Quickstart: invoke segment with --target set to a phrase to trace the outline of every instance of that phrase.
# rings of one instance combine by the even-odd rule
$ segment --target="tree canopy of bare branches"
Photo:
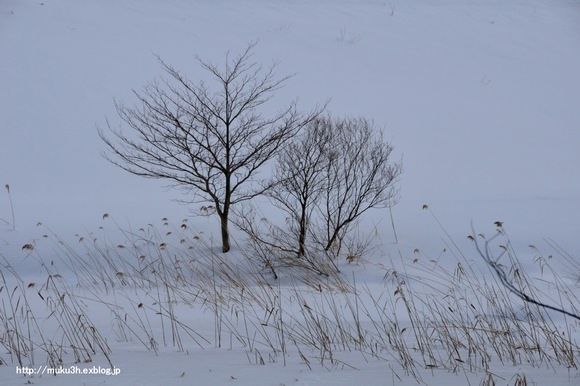
[[[289,143],[278,156],[275,174],[276,187],[268,192],[268,196],[273,200],[274,204],[285,212],[291,219],[289,225],[291,234],[297,235],[298,241],[297,256],[304,256],[307,233],[312,213],[325,190],[325,173],[328,169],[330,159],[329,155],[333,144],[332,133],[325,119],[315,119],[307,127],[302,136]]]
[[[194,198],[191,202],[201,202],[210,203],[219,217],[223,252],[229,251],[230,247],[228,224],[232,206],[251,199],[267,191],[271,185],[257,183],[256,176],[261,167],[274,157],[281,148],[300,131],[302,127],[317,116],[318,111],[305,115],[298,112],[294,102],[268,117],[263,110],[288,78],[275,76],[275,66],[265,68],[252,60],[252,44],[243,52],[234,58],[227,56],[225,66],[221,67],[199,60],[201,66],[213,83],[193,82],[173,67],[160,60],[167,77],[164,81],[150,84],[141,91],[133,91],[139,103],[134,107],[117,104],[117,111],[123,125],[120,129],[99,130],[99,135],[108,148],[107,159],[124,170],[135,175],[169,181],[172,185],[186,189]]]
[[[396,195],[395,184],[402,171],[401,163],[391,162],[393,147],[383,139],[382,135],[368,120],[361,118],[336,119],[331,117],[317,117],[306,126],[302,133],[286,145],[277,158],[273,187],[267,194],[272,200],[273,204],[284,212],[287,218],[288,229],[269,227],[269,238],[259,232],[256,225],[247,218],[239,224],[252,238],[284,252],[309,259],[306,253],[307,237],[326,253],[339,255],[344,238],[361,216],[370,209],[392,205]]]
[[[327,119],[324,123],[332,134],[332,140],[324,174],[323,191],[323,201],[317,207],[323,220],[324,236],[322,242],[326,251],[334,248],[339,252],[341,247],[341,241],[351,225],[359,219],[368,209],[384,207],[394,204],[396,191],[395,184],[402,171],[402,167],[400,163],[391,162],[392,146],[383,139],[382,132],[375,129],[371,122],[363,118],[354,118],[350,119]]]

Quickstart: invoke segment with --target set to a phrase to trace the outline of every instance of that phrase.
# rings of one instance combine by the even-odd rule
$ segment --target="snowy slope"
[[[195,64],[195,55],[221,63],[226,50],[240,49],[250,41],[259,41],[256,58],[266,63],[280,61],[280,72],[297,74],[280,94],[284,98],[298,98],[304,108],[331,98],[329,110],[337,114],[365,115],[384,128],[405,165],[400,204],[394,211],[403,240],[429,245],[427,231],[418,231],[426,222],[418,207],[427,201],[456,235],[468,233],[471,219],[482,227],[499,218],[506,221],[512,232],[532,240],[549,235],[571,245],[580,226],[576,214],[580,208],[579,131],[580,69],[580,9],[576,1],[355,1],[256,1],[228,2],[172,0],[28,1],[4,0],[0,5],[0,109],[2,137],[0,144],[0,179],[12,186],[19,228],[26,231],[40,220],[66,232],[95,227],[100,213],[107,211],[137,226],[167,216],[180,219],[187,209],[169,201],[179,194],[162,189],[162,183],[142,180],[122,173],[99,157],[103,148],[96,134],[96,126],[103,126],[107,117],[115,123],[113,99],[131,103],[130,89],[138,88],[161,74],[154,53],[196,78],[204,75]],[[7,201],[2,196],[0,217],[8,217]]]
[[[20,264],[20,246],[40,234],[36,222],[41,221],[64,238],[99,227],[104,212],[109,212],[123,226],[137,227],[168,217],[176,222],[189,215],[189,209],[171,200],[181,198],[180,193],[164,188],[163,183],[127,175],[104,160],[97,130],[109,121],[115,126],[114,100],[132,104],[132,91],[161,76],[156,54],[195,79],[204,79],[195,56],[222,64],[226,50],[237,51],[257,40],[256,59],[265,63],[278,62],[280,74],[296,74],[280,92],[281,100],[297,99],[304,110],[330,99],[329,111],[337,115],[363,115],[382,127],[404,164],[400,200],[393,213],[401,245],[436,257],[443,248],[440,229],[421,205],[427,203],[461,247],[470,248],[466,238],[472,221],[478,230],[489,232],[496,220],[504,221],[514,244],[527,256],[527,245],[539,243],[545,237],[555,239],[571,254],[580,254],[580,71],[580,2],[569,0],[384,0],[271,0],[212,1],[200,0],[0,0],[0,185],[10,184],[15,208],[17,232],[0,222],[0,254]],[[226,384],[397,384],[381,363],[360,363],[364,371],[329,372],[321,368],[312,372],[295,363],[285,368],[270,365],[267,376],[260,366],[249,367],[242,352],[192,352],[191,356],[165,352],[154,364],[170,373],[171,384],[211,383]],[[106,378],[106,384],[159,384],[160,379],[142,372],[142,362],[153,355],[122,346],[119,365],[132,376]],[[368,226],[377,225],[384,244],[394,242],[387,211],[379,211],[368,217]],[[547,377],[554,384],[575,384],[579,376],[536,369],[529,373],[540,385]],[[0,384],[24,383],[9,366],[0,370]],[[0,219],[10,219],[10,207],[4,190],[0,195]],[[204,229],[217,230],[217,220],[196,218],[189,221]],[[442,374],[441,384],[464,384],[464,375]],[[61,384],[61,379],[43,378],[42,385]],[[101,384],[103,378],[83,379],[86,384]],[[516,371],[509,368],[504,375],[509,379]],[[482,380],[477,374],[471,384]],[[220,373],[218,380],[209,370]]]

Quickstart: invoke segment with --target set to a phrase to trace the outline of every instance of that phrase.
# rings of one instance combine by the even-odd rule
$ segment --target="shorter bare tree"
[[[294,102],[268,117],[264,112],[265,106],[288,78],[277,78],[274,73],[275,67],[264,68],[251,60],[252,44],[242,54],[234,58],[226,57],[225,67],[221,68],[200,60],[201,67],[213,82],[213,88],[203,82],[193,83],[170,65],[160,62],[168,78],[161,83],[153,83],[140,92],[134,92],[139,103],[137,107],[116,106],[119,116],[128,129],[128,134],[121,130],[99,131],[100,136],[110,151],[107,157],[112,163],[135,175],[169,181],[176,186],[186,188],[195,198],[192,202],[210,203],[219,217],[223,252],[230,250],[229,217],[233,206],[252,199],[268,190],[271,186],[258,183],[255,178],[258,172],[307,123],[317,116],[318,112],[305,115],[298,113]]]
[[[391,158],[393,146],[384,140],[382,132],[375,129],[371,122],[363,118],[349,118],[345,119],[324,119],[332,138],[325,166],[323,186],[324,192],[322,198],[316,207],[322,220],[322,237],[318,232],[314,233],[327,252],[334,248],[337,254],[341,251],[342,242],[349,229],[364,213],[373,208],[387,207],[394,204],[396,193],[395,184],[402,171],[402,163],[392,162]]]
[[[278,156],[274,179],[274,187],[268,193],[274,204],[289,216],[289,231],[297,240],[297,256],[302,257],[305,253],[307,234],[313,212],[322,195],[326,191],[325,174],[331,161],[329,157],[333,143],[328,119],[319,118],[312,121],[306,128],[303,135],[288,144]]]
[[[339,256],[344,238],[364,213],[373,208],[385,207],[394,204],[396,182],[402,170],[400,163],[392,162],[391,158],[393,147],[383,139],[382,133],[376,130],[370,122],[363,118],[349,119],[337,119],[329,117],[318,117],[310,122],[298,137],[291,141],[278,155],[274,178],[273,187],[267,194],[275,206],[282,210],[286,217],[287,227],[274,227],[271,223],[265,231],[260,231],[259,226],[247,216],[239,225],[255,240],[277,248],[280,252],[302,258],[307,262],[315,263],[307,252],[308,241],[327,256]]]

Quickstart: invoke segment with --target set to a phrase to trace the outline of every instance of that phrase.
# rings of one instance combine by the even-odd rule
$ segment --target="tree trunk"
[[[301,212],[301,216],[299,226],[299,245],[298,256],[299,258],[304,256],[305,252],[306,230],[307,227],[306,222],[306,208],[303,204]]]
[[[228,216],[227,214],[223,214],[219,216],[220,218],[221,230],[222,248],[222,252],[227,253],[230,249],[229,231],[228,226]]]
[[[305,229],[302,228],[300,231],[299,240],[299,247],[298,256],[299,258],[304,256],[305,252]]]

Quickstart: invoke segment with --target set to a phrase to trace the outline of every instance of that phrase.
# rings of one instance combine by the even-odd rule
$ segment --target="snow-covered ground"
[[[201,0],[0,0],[0,184],[10,184],[16,221],[16,232],[0,220],[0,253],[29,277],[35,277],[35,260],[20,247],[48,231],[35,225],[40,221],[66,240],[76,239],[73,235],[97,230],[106,211],[124,228],[136,228],[168,216],[175,223],[188,216],[188,208],[171,200],[183,197],[158,182],[127,175],[105,161],[100,155],[104,148],[96,132],[109,121],[117,125],[113,100],[132,104],[131,89],[138,89],[161,74],[156,54],[196,80],[203,76],[195,57],[222,64],[226,50],[237,51],[257,40],[256,59],[264,63],[279,62],[279,74],[296,74],[279,93],[280,99],[296,99],[304,110],[330,99],[329,111],[337,115],[363,115],[382,127],[404,165],[399,204],[392,210],[401,247],[411,254],[416,247],[424,257],[437,257],[448,244],[436,221],[420,207],[426,202],[462,250],[473,250],[467,238],[472,220],[478,231],[493,232],[493,221],[503,220],[516,249],[527,265],[535,253],[527,244],[542,245],[544,238],[553,239],[572,255],[580,254],[580,71],[580,2],[569,0],[379,0],[243,0],[234,2]],[[415,384],[413,378],[395,379],[384,362],[350,356],[346,362],[358,368],[308,368],[295,358],[287,364],[250,365],[243,350],[191,349],[189,355],[165,348],[158,356],[127,344],[116,343],[107,313],[99,325],[110,339],[115,362],[124,372],[117,377],[34,377],[34,384],[197,384],[288,385]],[[578,384],[578,370],[525,368],[525,373],[538,384]],[[394,240],[388,212],[378,210],[366,218],[368,226],[378,226],[382,251],[373,263],[390,264],[378,258],[388,253]],[[424,380],[429,384],[467,384],[466,375],[443,372]],[[12,362],[0,367],[0,384],[22,384],[27,380],[15,374]],[[209,232],[217,230],[217,220],[191,217],[189,223]],[[11,210],[4,190],[0,196],[0,218],[10,221]],[[503,368],[506,385],[519,368]],[[44,258],[51,259],[58,249],[46,247]],[[469,375],[471,384],[479,384],[482,374]]]
[[[136,226],[166,217],[181,218],[185,209],[169,200],[180,195],[162,188],[162,184],[128,176],[100,158],[103,148],[95,129],[104,125],[107,117],[115,122],[113,98],[131,104],[131,88],[139,88],[161,74],[155,53],[193,78],[202,76],[194,56],[221,63],[226,50],[240,50],[250,41],[258,41],[257,59],[266,63],[280,61],[280,74],[297,74],[280,93],[282,97],[297,98],[304,109],[331,98],[329,110],[337,114],[364,115],[384,128],[405,165],[400,204],[394,209],[402,240],[419,244],[427,243],[431,233],[424,229],[420,205],[427,201],[457,235],[468,234],[470,221],[486,226],[499,218],[524,238],[554,237],[574,248],[580,206],[579,131],[580,69],[580,11],[577,1],[510,0],[436,1],[268,1],[248,0],[235,2],[172,0],[69,0],[49,1],[5,0],[0,3],[0,112],[3,120],[0,154],[1,182],[12,186],[19,229],[25,231],[41,221],[68,232],[94,227],[104,211]],[[2,197],[0,217],[8,217],[7,201]]]

